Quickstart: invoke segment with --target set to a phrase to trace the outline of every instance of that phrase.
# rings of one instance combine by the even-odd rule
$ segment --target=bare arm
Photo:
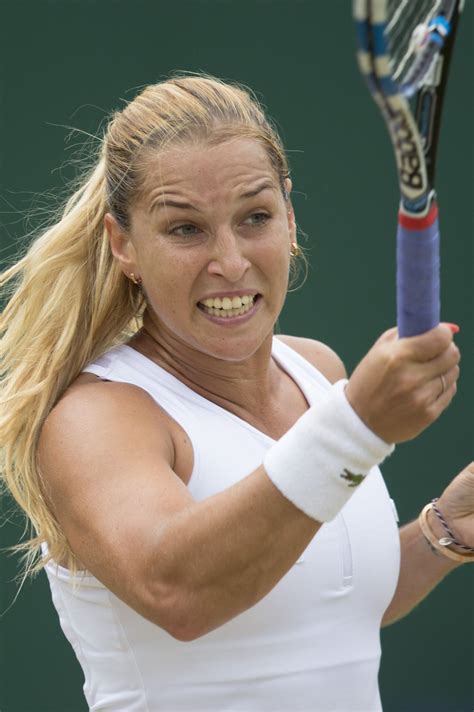
[[[210,631],[253,605],[271,590],[299,557],[321,525],[305,515],[278,492],[261,467],[234,486],[202,502],[194,502],[182,480],[173,471],[173,448],[166,419],[149,396],[139,389],[126,384],[110,383],[85,385],[55,408],[43,430],[40,445],[40,462],[55,512],[73,550],[85,567],[127,604],[180,640],[190,640]]]
[[[401,555],[400,576],[394,596],[384,615],[382,622],[382,627],[388,626],[404,617],[409,613],[452,571],[463,564],[434,552],[422,533],[417,520],[399,528]],[[296,349],[316,366],[315,357],[320,361],[327,353],[328,361],[328,369],[335,380],[344,376],[342,363],[331,357],[331,353],[322,344],[316,345],[308,339],[294,339],[290,337],[280,337],[289,345]],[[436,516],[429,512],[428,519],[431,530],[440,538],[445,535],[445,531]]]
[[[401,550],[401,570],[396,592],[383,618],[382,625],[389,625],[405,616],[424,599],[433,588],[449,573],[465,563],[450,559],[434,549],[424,536],[417,519],[401,528],[400,532]],[[474,532],[473,522],[474,500],[474,463],[470,463],[446,487],[439,498],[438,506],[460,542],[468,546],[474,546],[473,536]],[[436,539],[446,536],[446,530],[432,510],[428,512],[428,524]],[[458,553],[467,553],[458,549]]]
[[[421,531],[418,521],[414,520],[400,529],[401,561],[400,576],[394,596],[382,619],[382,627],[388,626],[404,617],[414,609],[449,573],[463,564],[452,560],[433,550]],[[439,537],[444,536],[445,532],[436,517],[430,516],[429,525],[432,531]]]
[[[180,640],[192,640],[229,620],[265,596],[295,562],[322,525],[302,513],[276,489],[261,466],[232,487],[204,501],[196,503],[175,470],[178,445],[168,417],[144,391],[129,384],[108,383],[83,385],[60,402],[47,420],[40,439],[39,462],[46,485],[46,493],[74,553],[84,566],[127,604]],[[358,389],[364,394],[363,381],[370,379],[373,398],[366,400],[364,411],[368,422],[382,422],[387,442],[397,441],[391,434],[399,431],[402,416],[403,439],[422,430],[440,414],[451,398],[432,403],[431,391],[436,392],[436,371],[456,361],[446,330],[439,330],[404,345],[389,337],[378,342],[370,352],[365,374],[363,363],[358,367],[352,403],[357,406]],[[425,363],[418,358],[419,350],[445,354]],[[388,389],[391,408],[387,409],[381,390]],[[409,390],[406,385],[406,370],[412,371]],[[380,403],[380,419],[371,405]],[[410,415],[409,425],[403,417],[407,411]],[[421,399],[415,384],[423,390]]]

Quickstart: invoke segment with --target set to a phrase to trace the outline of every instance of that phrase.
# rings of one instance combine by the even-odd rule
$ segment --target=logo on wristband
[[[350,487],[355,487],[361,484],[361,482],[365,479],[365,475],[361,474],[356,475],[352,473],[348,469],[344,469],[343,473],[339,476],[351,483],[347,485]]]

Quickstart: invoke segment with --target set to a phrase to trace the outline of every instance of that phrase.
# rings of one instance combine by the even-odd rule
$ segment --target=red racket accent
[[[436,201],[433,202],[427,215],[421,218],[415,218],[406,214],[401,210],[399,211],[398,216],[399,224],[406,229],[411,230],[421,230],[429,227],[434,223],[438,216],[438,207]]]

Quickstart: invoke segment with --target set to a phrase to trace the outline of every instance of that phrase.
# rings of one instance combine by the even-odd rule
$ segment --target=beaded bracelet
[[[423,534],[432,547],[450,559],[466,563],[470,562],[474,562],[474,550],[471,548],[457,542],[443,519],[441,521],[450,534],[450,538],[446,537],[437,538],[429,526],[427,516],[430,509],[434,509],[438,516],[442,517],[441,513],[438,514],[434,502],[430,502],[424,507],[419,516],[418,521]],[[447,548],[453,543],[456,545],[468,550],[469,553],[459,553]]]

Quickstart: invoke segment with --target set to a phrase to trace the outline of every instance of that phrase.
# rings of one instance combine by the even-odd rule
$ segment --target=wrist
[[[435,538],[438,541],[446,535],[446,531],[433,510],[432,509],[427,512],[427,523]],[[449,558],[430,544],[431,550],[448,571],[455,569],[464,564],[460,561],[456,561]]]
[[[447,572],[460,566],[465,563],[474,562],[474,552],[457,547],[452,542],[451,537],[447,536],[447,531],[433,509],[433,503],[428,503],[422,510],[418,518],[418,522],[422,533],[434,556],[438,559],[440,564]]]
[[[394,450],[394,445],[387,444],[368,428],[351,406],[344,392],[345,379],[335,383],[323,400],[310,408],[284,436],[267,452],[263,464],[268,476],[284,496],[310,517],[321,522],[330,521],[335,517],[372,469]]]

